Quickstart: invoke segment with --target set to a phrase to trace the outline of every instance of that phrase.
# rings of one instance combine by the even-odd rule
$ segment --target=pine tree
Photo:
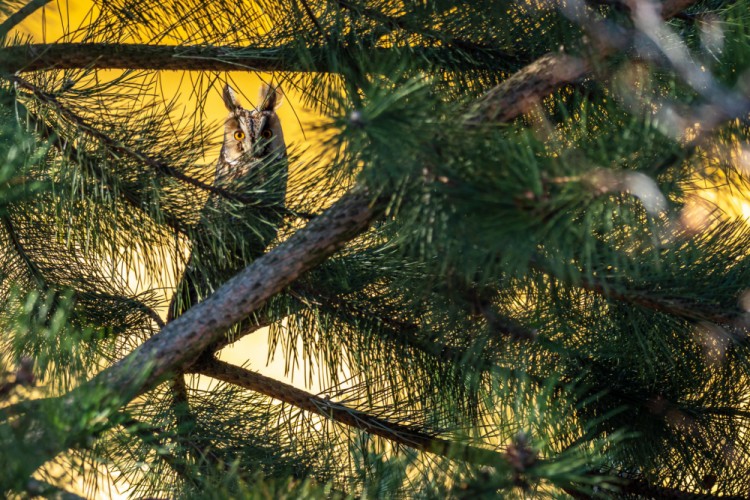
[[[15,26],[49,0],[0,5],[0,272],[3,296],[0,398],[0,488],[5,494],[63,496],[71,477],[93,489],[104,481],[127,484],[132,498],[517,497],[750,498],[748,292],[750,230],[746,222],[695,194],[704,186],[724,186],[742,194],[750,161],[750,3],[746,0],[567,0],[563,2],[335,0],[99,2],[85,24],[55,43],[34,43],[14,34]],[[158,89],[159,73],[168,70],[190,71],[198,94],[217,90],[229,71],[271,72],[283,88],[298,90],[306,106],[327,117],[314,133],[313,161],[291,156],[285,205],[268,207],[262,181],[229,188],[214,186],[203,155],[214,148],[200,107],[177,123]],[[222,284],[210,296],[167,323],[155,312],[161,304],[157,290],[135,293],[121,271],[126,267],[144,281],[159,272],[165,252],[217,234],[210,254],[220,256],[238,224],[262,234],[272,222],[276,240],[230,279],[200,258],[196,272]],[[326,391],[318,396],[216,358],[218,350],[268,325],[270,344],[321,377]],[[211,217],[201,216],[208,198],[221,200]],[[194,384],[197,375],[212,380],[208,388]]]

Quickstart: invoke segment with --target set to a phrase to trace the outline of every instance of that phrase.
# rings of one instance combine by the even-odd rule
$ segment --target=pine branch
[[[165,45],[99,43],[53,43],[18,45],[0,48],[0,73],[12,74],[39,71],[71,69],[115,69],[169,71],[207,71],[300,72],[333,73],[341,69],[326,56],[333,51],[347,49],[343,46],[332,47],[324,46],[307,48],[310,58],[301,58],[294,48],[278,47],[179,46]],[[453,49],[444,47],[408,47],[410,56],[426,68],[434,66],[439,61],[451,60]],[[503,70],[491,51],[471,62],[465,61],[457,63],[457,68],[472,69]],[[374,60],[397,56],[401,48],[385,48],[377,47],[368,49],[369,56]]]
[[[441,45],[453,46],[474,56],[479,57],[490,55],[494,58],[519,63],[517,54],[512,53],[493,47],[457,37],[450,36],[442,32],[424,27],[412,27],[405,16],[396,17],[385,14],[373,9],[354,4],[348,0],[334,0],[341,8],[364,16],[376,22],[414,34],[421,36]]]
[[[286,53],[284,48],[259,48],[253,49],[230,47],[161,46],[140,44],[59,43],[13,46],[0,49],[0,70],[8,73],[56,69],[92,68],[106,69],[189,70],[224,71],[236,70],[273,71],[309,71],[324,72],[330,69],[325,67],[325,48],[312,57],[315,63],[295,62],[294,53]],[[525,113],[536,103],[562,86],[579,81],[587,76],[592,68],[590,62],[570,55],[550,53],[543,56],[517,72],[501,84],[488,92],[474,110],[470,123],[483,121],[504,122],[509,121]],[[662,16],[667,20],[692,4],[696,0],[668,0],[662,4]],[[417,59],[429,59],[431,53],[436,54],[445,49],[436,48],[411,48],[419,53]],[[389,49],[372,49],[374,58]],[[599,57],[607,55],[600,52]]]
[[[151,447],[156,455],[163,460],[172,470],[189,483],[194,483],[195,479],[191,470],[179,459],[166,451],[167,447],[165,446],[167,439],[162,438],[163,430],[150,425],[131,417],[121,423],[127,432],[137,437],[146,445]]]
[[[548,53],[517,72],[499,85],[487,92],[470,113],[469,124],[476,124],[480,122],[506,122],[526,113],[552,93],[566,85],[580,82],[590,74],[593,69],[592,63],[588,60],[562,53]],[[664,20],[668,20],[693,4],[698,0],[667,0],[662,5],[661,15]],[[611,44],[598,48],[596,58],[603,59],[613,54],[614,48]]]
[[[16,253],[23,262],[31,278],[35,284],[38,290],[44,291],[52,288],[58,291],[65,287],[61,286],[57,283],[50,283],[38,265],[26,250],[10,217],[6,216],[0,217],[0,221]],[[159,328],[163,327],[165,323],[154,309],[150,307],[145,303],[133,297],[125,297],[137,310],[142,312],[152,320]],[[71,297],[75,300],[77,292]],[[104,298],[104,293],[99,295]],[[124,298],[119,296],[115,297],[112,298]]]
[[[532,257],[531,266],[538,271],[571,286],[578,286],[588,291],[596,293],[611,300],[633,304],[643,308],[697,322],[705,321],[735,328],[742,331],[747,329],[746,312],[736,306],[729,310],[720,310],[700,301],[695,301],[680,297],[665,297],[654,293],[652,289],[623,289],[624,284],[609,282],[605,280],[584,277],[579,279],[573,279],[560,276],[541,262],[542,259]],[[745,342],[748,336],[741,332],[735,336],[735,340]]]
[[[5,37],[19,24],[30,15],[47,4],[51,2],[51,0],[31,0],[31,1],[8,17],[0,26],[0,39]]]
[[[321,36],[326,37],[325,31],[318,20],[314,13],[312,9],[309,5],[306,0],[297,0],[302,4],[304,11],[306,15],[311,21],[315,25],[316,29],[320,32]]]
[[[29,255],[20,239],[16,229],[9,215],[6,215],[1,218],[2,224],[15,252],[23,262],[31,279],[34,281],[39,289],[44,289],[47,285],[47,281],[38,266]]]
[[[262,256],[219,288],[216,292],[171,322],[158,334],[147,341],[131,354],[92,380],[91,385],[101,382],[107,387],[129,387],[141,394],[171,372],[187,366],[211,345],[222,337],[223,332],[261,307],[271,297],[293,282],[303,273],[333,254],[349,240],[365,230],[378,212],[364,192],[358,191],[345,195],[324,213],[270,252]],[[139,369],[144,369],[152,360],[158,363],[143,382],[137,382]]]
[[[454,460],[461,460],[476,464],[483,465],[518,468],[509,457],[507,449],[504,453],[447,440],[402,424],[394,423],[307,392],[252,371],[210,357],[203,360],[191,368],[197,373],[204,375],[260,393],[310,413],[316,414],[353,428],[394,441],[398,444]],[[663,486],[651,484],[641,478],[623,479],[623,484],[619,484],[619,492],[625,494],[679,500],[718,499],[735,500],[745,497],[716,495],[704,493],[694,493]],[[574,490],[565,487],[565,491],[577,498],[595,498]],[[592,471],[588,476],[612,477],[613,472]],[[535,464],[541,464],[543,460],[535,460]],[[620,473],[616,477],[624,477]]]
[[[301,275],[337,251],[348,241],[367,229],[372,221],[384,210],[382,204],[372,202],[366,191],[359,189],[346,194],[320,216],[228,281],[207,299],[188,310],[120,361],[69,393],[53,400],[36,401],[24,406],[26,413],[16,425],[30,424],[39,418],[39,410],[34,410],[35,405],[55,402],[65,409],[58,417],[72,419],[80,434],[73,432],[57,435],[50,429],[45,428],[27,439],[25,444],[33,449],[44,450],[35,455],[36,459],[24,464],[25,470],[33,471],[46,461],[77,442],[91,431],[80,423],[82,409],[94,404],[98,409],[95,416],[98,427],[102,425],[102,416],[108,412],[112,415],[119,407],[163,381],[171,374],[185,369],[213,344],[222,338],[225,331],[263,306],[268,299],[296,280]],[[92,401],[92,394],[96,394],[96,401]]]
[[[480,122],[507,122],[526,113],[539,103],[544,98],[565,85],[578,82],[584,79],[592,70],[591,64],[587,61],[578,57],[560,53],[551,53],[543,56],[527,66],[515,73],[499,85],[488,91],[478,103],[469,120],[470,125]]]
[[[418,324],[386,316],[378,311],[365,308],[358,304],[354,304],[339,296],[327,294],[321,291],[313,291],[305,287],[299,288],[294,286],[293,293],[313,297],[335,308],[336,314],[341,314],[356,320],[364,320],[378,322],[397,333],[389,340],[419,351],[447,363],[455,363],[466,359],[469,352],[466,348],[451,345],[418,335],[422,331]],[[502,325],[510,324],[513,320],[502,318],[503,322],[493,323],[491,326],[493,333],[499,333],[502,337],[514,335],[515,328],[511,330],[501,328]],[[472,360],[474,369],[481,371],[490,370],[494,365],[493,361],[483,356]],[[518,338],[526,338],[529,336],[519,335]]]
[[[79,131],[88,135],[98,141],[111,152],[131,158],[151,168],[160,174],[175,178],[187,184],[218,196],[247,203],[253,202],[251,198],[233,193],[191,177],[169,165],[123,144],[92,126],[84,118],[67,108],[53,95],[46,92],[20,77],[14,75],[7,78],[19,87],[28,90],[40,101],[51,106],[63,117],[75,125]]]
[[[672,298],[653,296],[649,290],[633,290],[617,291],[618,286],[604,282],[591,279],[584,279],[579,283],[582,288],[600,294],[609,299],[634,304],[647,309],[696,321],[707,321],[723,325],[745,326],[739,323],[747,313],[738,307],[731,311],[723,311],[714,309],[703,303],[678,297]]]
[[[59,134],[43,120],[23,106],[19,104],[16,109],[23,114],[23,121],[30,123],[35,132],[42,138],[50,142],[68,162],[83,165],[87,165],[91,173],[98,180],[102,181],[105,177],[105,172],[98,164],[96,159],[72,145],[70,141],[63,140]],[[153,216],[146,210],[144,201],[138,194],[128,189],[118,189],[117,192],[123,201],[132,207],[150,217]],[[185,234],[188,230],[178,218],[162,212],[161,216],[165,224],[176,232]]]
[[[300,63],[285,61],[285,52],[283,48],[263,48],[245,49],[237,47],[153,45],[142,44],[79,43],[54,43],[50,44],[34,44],[11,46],[0,49],[0,72],[19,73],[44,70],[79,69],[179,70],[192,71],[305,71],[305,67]]]
[[[498,452],[444,439],[422,432],[418,429],[385,420],[314,395],[289,385],[240,367],[213,358],[201,362],[194,367],[195,372],[260,393],[314,414],[320,415],[346,425],[386,438],[399,444],[455,460],[465,460],[475,464],[494,465],[506,463],[507,459],[504,454]]]

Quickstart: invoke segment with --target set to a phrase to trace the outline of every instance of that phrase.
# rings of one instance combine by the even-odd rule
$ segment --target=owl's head
[[[225,122],[224,139],[221,155],[223,161],[231,166],[237,166],[241,159],[243,166],[252,162],[248,160],[265,158],[272,154],[281,157],[285,156],[286,150],[281,124],[276,112],[283,101],[283,93],[279,87],[272,87],[264,84],[261,88],[257,107],[253,109],[244,109],[240,103],[234,91],[229,85],[224,86],[223,99],[230,114]]]

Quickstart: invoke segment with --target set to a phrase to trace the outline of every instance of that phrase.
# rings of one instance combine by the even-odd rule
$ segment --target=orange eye
[[[272,130],[268,129],[265,129],[261,134],[261,136],[265,139],[270,139],[273,135],[273,134]]]
[[[239,141],[243,140],[245,137],[245,135],[243,131],[239,130],[234,132],[234,138]]]

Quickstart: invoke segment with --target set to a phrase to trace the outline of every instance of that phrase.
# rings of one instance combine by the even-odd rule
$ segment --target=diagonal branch
[[[47,4],[51,2],[51,0],[31,0],[31,1],[8,17],[0,26],[0,39],[6,36],[19,24],[30,15]]]
[[[592,67],[589,62],[581,58],[561,53],[548,53],[512,75],[506,80],[486,93],[478,103],[470,119],[470,123],[487,122],[507,122],[527,112],[544,98],[565,85],[580,81],[590,73]]]
[[[68,141],[63,140],[55,131],[40,118],[20,104],[15,108],[23,114],[23,121],[28,122],[36,133],[42,138],[48,141],[70,162],[80,165],[87,165],[90,171],[97,180],[103,181],[105,177],[105,172],[95,159],[85,152],[77,148]],[[143,198],[137,193],[129,189],[123,189],[121,185],[117,192],[124,201],[133,208],[149,216],[153,215],[147,211]],[[163,212],[159,215],[166,225],[178,233],[186,233],[188,229],[183,222],[173,215]]]
[[[245,202],[251,201],[248,197],[237,195],[189,176],[178,169],[127,146],[99,130],[90,124],[85,119],[66,107],[53,95],[45,92],[29,82],[17,76],[11,76],[7,78],[19,87],[29,91],[40,101],[54,108],[59,115],[70,121],[83,133],[95,139],[112,152],[129,157],[151,168],[161,174],[174,178],[205,191],[218,195],[224,198],[236,199]]]
[[[507,122],[527,112],[544,98],[566,85],[579,82],[588,76],[593,69],[592,63],[588,60],[562,53],[548,53],[517,72],[499,85],[488,91],[472,110],[469,120],[470,125],[480,122]],[[661,7],[662,19],[668,20],[698,0],[666,0]],[[597,58],[603,59],[612,54],[613,46],[598,47]]]
[[[139,394],[152,387],[171,372],[188,366],[203,352],[221,338],[226,330],[264,305],[268,299],[296,280],[301,275],[334,253],[348,241],[364,231],[379,212],[381,207],[373,207],[366,192],[360,190],[347,193],[324,213],[270,252],[262,256],[219,288],[216,292],[171,322],[158,334],[147,341],[127,357],[96,377],[89,384],[103,383],[106,388],[127,387]],[[152,362],[157,362],[143,382],[137,382],[139,367],[144,369]]]
[[[106,427],[106,418],[112,415],[124,404],[168,378],[172,374],[186,369],[208,348],[223,337],[225,331],[263,306],[267,300],[341,248],[347,242],[367,229],[371,223],[384,209],[382,203],[373,203],[372,198],[365,189],[354,189],[338,200],[333,206],[271,251],[258,259],[226,283],[204,301],[191,308],[137,348],[126,357],[69,393],[54,400],[37,400],[26,405],[26,414],[15,421],[14,425],[21,428],[32,428],[43,413],[38,405],[56,403],[62,411],[57,415],[61,419],[70,419],[70,428],[78,430],[61,433],[42,424],[42,431],[27,435],[23,445],[35,450],[34,459],[22,465],[30,473],[44,463],[90,434],[90,425],[97,428]],[[86,412],[93,404],[97,408],[96,412]],[[93,419],[84,426],[82,418]]]
[[[455,460],[462,460],[476,464],[493,466],[503,469],[510,469],[515,467],[507,452],[500,452],[444,439],[408,426],[383,419],[312,394],[255,372],[212,358],[202,361],[194,367],[195,373],[208,376],[273,398],[305,411],[319,415],[337,422],[390,440],[402,445]],[[640,478],[624,478],[621,484],[617,484],[620,493],[667,499],[724,499],[733,500],[745,497],[716,495],[701,493],[696,493],[650,483]],[[601,476],[609,479],[615,471],[591,471],[587,476]],[[589,496],[569,488],[564,488],[566,492],[577,498],[590,498]],[[622,473],[613,475],[623,478]]]
[[[491,465],[506,464],[507,460],[503,453],[444,439],[405,425],[389,421],[320,397],[252,371],[212,358],[198,364],[195,368],[196,373],[209,376],[265,395],[284,402],[306,411],[396,442],[402,445],[457,460],[465,460],[476,464]]]

